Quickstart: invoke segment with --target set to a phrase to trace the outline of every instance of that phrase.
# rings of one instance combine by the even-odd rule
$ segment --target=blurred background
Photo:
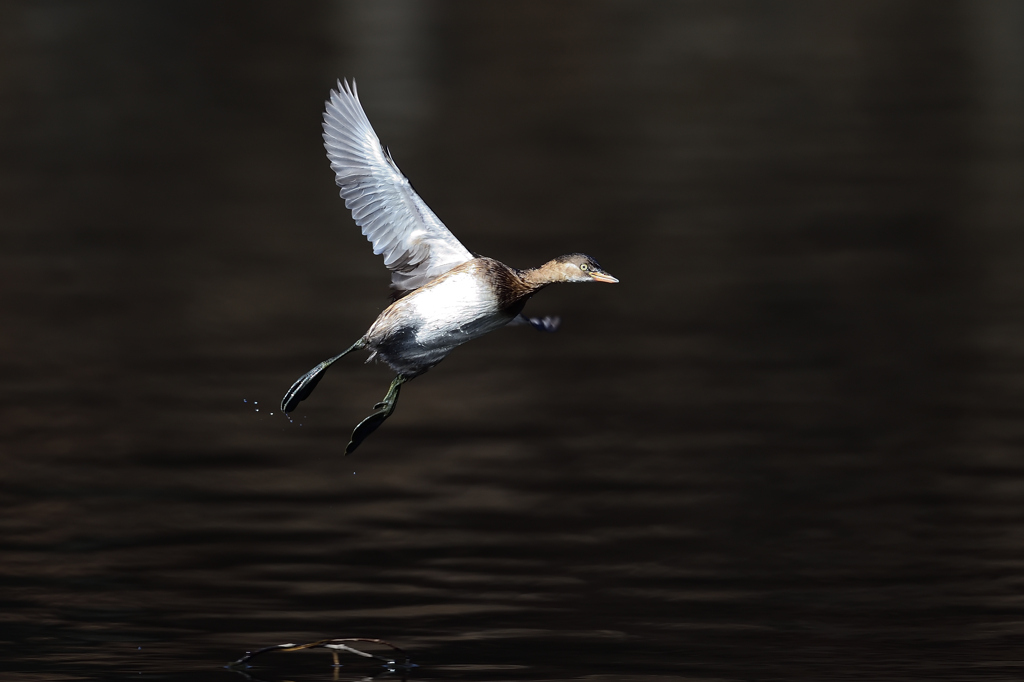
[[[383,637],[411,651],[421,679],[1019,678],[1024,614],[1024,5],[1008,0],[983,2],[301,2],[94,2],[7,0],[0,5],[0,660],[5,679],[238,679],[219,666],[258,646],[344,636]],[[355,77],[369,120],[424,199],[469,249],[526,268],[573,250],[592,254],[622,284],[546,289],[526,311],[564,317],[557,335],[509,328],[469,344],[403,390],[400,408],[352,457],[342,456],[351,429],[386,392],[390,370],[347,357],[288,421],[275,407],[296,377],[357,339],[388,301],[388,275],[339,200],[319,134],[324,99],[339,77]],[[249,673],[261,679],[332,679],[329,655],[271,654]],[[356,663],[339,674],[355,680],[377,669]]]

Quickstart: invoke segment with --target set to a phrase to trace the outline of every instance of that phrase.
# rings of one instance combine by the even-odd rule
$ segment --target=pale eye
[[[590,269],[588,265],[585,263],[584,263],[580,265],[580,269],[583,271],[587,271]]]

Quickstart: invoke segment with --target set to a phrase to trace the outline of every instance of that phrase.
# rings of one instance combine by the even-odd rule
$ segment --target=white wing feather
[[[392,272],[392,288],[402,292],[417,289],[438,276],[474,257],[451,233],[417,194],[382,146],[359,102],[355,85],[339,81],[337,90],[331,92],[323,118],[325,146],[341,195],[363,233],[372,244],[374,254],[384,255],[386,267]]]

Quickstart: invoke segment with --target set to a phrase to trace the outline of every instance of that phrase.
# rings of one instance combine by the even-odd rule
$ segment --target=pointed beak
[[[595,271],[590,273],[593,280],[598,282],[611,283],[617,283],[620,281],[618,279],[605,272],[601,271]]]

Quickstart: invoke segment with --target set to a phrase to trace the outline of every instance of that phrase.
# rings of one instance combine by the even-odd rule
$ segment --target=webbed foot
[[[392,382],[385,398],[374,406],[374,412],[359,423],[352,432],[351,438],[345,450],[346,455],[351,453],[392,414],[396,406],[401,385],[407,380],[399,374]]]
[[[342,357],[354,351],[365,347],[366,342],[361,338],[345,351],[329,359],[322,362],[301,377],[291,386],[282,399],[281,404],[281,410],[287,414],[294,410],[300,402],[308,397],[316,387],[326,371],[331,365]]]

